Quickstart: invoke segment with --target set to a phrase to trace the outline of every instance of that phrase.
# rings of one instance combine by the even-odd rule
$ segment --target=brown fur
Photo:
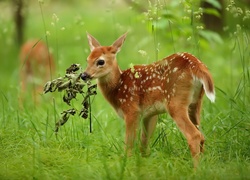
[[[133,147],[140,119],[143,119],[143,129],[141,137],[142,153],[147,155],[148,142],[155,128],[158,114],[164,113],[168,112],[186,138],[192,155],[194,159],[194,166],[197,166],[199,154],[203,151],[204,141],[204,137],[197,127],[200,125],[200,113],[204,91],[210,100],[214,102],[215,96],[214,87],[212,78],[207,68],[202,62],[192,55],[188,53],[178,53],[169,56],[160,61],[147,65],[138,65],[126,70],[121,71],[118,65],[113,51],[116,50],[115,54],[119,51],[125,39],[126,34],[117,39],[111,46],[101,46],[95,38],[88,34],[88,38],[91,52],[87,60],[88,65],[84,73],[88,78],[98,78],[98,85],[107,101],[111,104],[120,116],[125,119],[126,129],[126,136],[125,140],[127,153],[130,154]],[[105,64],[100,66],[97,63],[99,59],[105,60]]]
[[[38,95],[42,93],[43,91],[43,86],[46,82],[50,80],[51,78],[52,73],[55,71],[55,67],[54,60],[51,53],[49,53],[48,48],[44,42],[36,40],[30,40],[25,43],[22,46],[20,50],[20,72],[21,94],[21,102],[25,100],[24,96],[28,94],[32,93],[32,97],[34,102],[37,103],[38,101]]]

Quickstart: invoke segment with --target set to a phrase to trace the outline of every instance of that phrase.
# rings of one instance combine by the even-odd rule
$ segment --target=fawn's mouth
[[[90,75],[85,72],[81,74],[81,79],[84,81],[91,80],[92,78]]]

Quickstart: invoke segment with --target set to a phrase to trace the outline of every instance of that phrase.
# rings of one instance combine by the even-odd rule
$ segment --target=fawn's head
[[[110,46],[101,46],[99,42],[92,36],[88,33],[87,32],[87,36],[89,45],[91,52],[87,59],[87,67],[81,77],[84,80],[100,78],[104,78],[112,72],[114,68],[117,68],[116,55],[119,52],[122,45],[125,40],[127,33],[126,33],[120,37]]]

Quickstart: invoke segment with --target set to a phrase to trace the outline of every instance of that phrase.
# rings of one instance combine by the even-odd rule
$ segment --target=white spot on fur
[[[160,86],[156,86],[151,89],[153,90],[160,90],[161,91],[162,90]]]
[[[126,99],[119,98],[120,103],[122,104],[126,102]]]
[[[181,79],[183,79],[185,77],[185,73],[184,72],[178,77]]]
[[[173,72],[176,72],[178,69],[176,66],[173,70]]]

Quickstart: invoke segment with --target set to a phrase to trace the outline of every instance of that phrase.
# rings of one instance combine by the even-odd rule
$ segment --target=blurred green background
[[[0,113],[0,179],[202,179],[249,179],[250,165],[250,112],[250,76],[249,69],[250,65],[249,30],[250,20],[249,1],[185,0],[180,1],[170,0],[147,1],[141,0],[95,0],[91,1],[71,0],[0,0],[0,92],[1,96]],[[161,115],[151,143],[151,156],[143,159],[138,152],[133,158],[123,158],[124,132],[124,124],[104,99],[98,89],[98,95],[92,99],[93,133],[89,133],[89,122],[77,116],[71,118],[59,131],[57,139],[54,133],[54,124],[60,116],[61,112],[69,107],[61,101],[62,95],[57,93],[41,95],[41,104],[34,104],[29,92],[22,109],[19,105],[20,82],[19,75],[20,66],[19,53],[21,44],[30,39],[40,39],[48,44],[50,51],[54,56],[56,64],[56,72],[53,78],[63,76],[66,69],[73,63],[79,63],[84,70],[89,52],[86,31],[97,38],[102,45],[111,45],[115,39],[124,33],[128,32],[127,38],[117,58],[121,69],[127,69],[132,64],[145,64],[154,62],[176,52],[190,52],[199,58],[208,66],[214,79],[216,90],[216,102],[212,105],[205,96],[202,114],[202,130],[207,140],[205,153],[197,172],[193,171],[190,155],[185,140],[168,115]],[[23,25],[18,27],[14,17],[23,17]],[[73,104],[77,108],[82,100],[79,96]],[[20,13],[17,12],[21,5]]]

